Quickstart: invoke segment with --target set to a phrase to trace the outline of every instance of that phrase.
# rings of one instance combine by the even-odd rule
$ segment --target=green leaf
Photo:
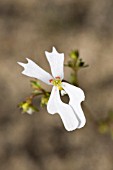
[[[36,88],[40,89],[41,87],[40,83],[36,80],[31,80],[31,82],[32,88],[36,89]]]

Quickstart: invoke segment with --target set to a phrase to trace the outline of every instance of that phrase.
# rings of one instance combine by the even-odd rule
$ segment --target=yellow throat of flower
[[[55,86],[57,86],[59,90],[63,90],[62,86],[60,85],[62,84],[61,80],[57,78],[58,79],[54,79],[50,82]]]

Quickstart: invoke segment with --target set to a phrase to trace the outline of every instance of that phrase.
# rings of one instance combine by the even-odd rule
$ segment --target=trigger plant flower
[[[50,114],[54,115],[52,114],[58,113],[60,116],[65,127],[67,131],[70,131],[81,128],[85,125],[86,121],[83,111],[81,107],[81,102],[84,101],[85,97],[83,90],[66,82],[63,82],[64,74],[64,53],[58,53],[54,47],[53,46],[52,52],[45,52],[46,57],[50,65],[52,75],[51,75],[40,67],[35,63],[31,60],[27,58],[28,63],[25,64],[25,63],[18,62],[18,64],[25,68],[24,69],[22,73],[23,74],[27,76],[35,78],[40,80],[49,85],[53,86],[49,100],[47,104],[47,110]],[[60,97],[60,93],[64,95],[65,94],[67,94],[69,97],[69,103],[67,104],[62,101]]]

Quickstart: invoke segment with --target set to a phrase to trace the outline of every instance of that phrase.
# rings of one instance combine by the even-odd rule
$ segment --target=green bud
[[[42,107],[46,105],[47,105],[50,95],[51,94],[47,92],[41,99],[41,105]]]
[[[75,60],[77,60],[79,57],[79,51],[78,50],[74,50],[70,53],[70,57]]]
[[[87,65],[86,65],[84,61],[80,58],[79,57],[79,51],[77,50],[73,50],[72,52],[71,50],[70,56],[71,60],[69,61],[68,62],[68,63],[63,66],[67,66],[73,69],[74,72],[76,72],[80,69],[78,68],[83,68],[89,66]]]
[[[77,65],[79,65],[77,66],[81,68],[84,67],[88,67],[87,63],[86,65],[85,62],[80,58],[78,61]]]
[[[38,111],[38,109],[32,105],[29,101],[30,100],[23,102],[19,104],[19,106],[22,110],[23,113],[27,113],[30,114],[35,113],[33,112]]]
[[[29,107],[29,103],[25,102],[21,103],[20,102],[19,106],[22,110],[23,112],[27,112],[27,111]]]
[[[44,96],[44,97],[41,98],[41,106],[44,107],[42,106],[47,105],[48,101],[48,98]]]

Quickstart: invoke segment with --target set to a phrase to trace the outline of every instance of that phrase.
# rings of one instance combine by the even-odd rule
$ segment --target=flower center
[[[62,90],[63,89],[61,85],[62,81],[61,83],[60,77],[56,77],[56,78],[49,81],[55,86],[57,86],[59,90]]]

